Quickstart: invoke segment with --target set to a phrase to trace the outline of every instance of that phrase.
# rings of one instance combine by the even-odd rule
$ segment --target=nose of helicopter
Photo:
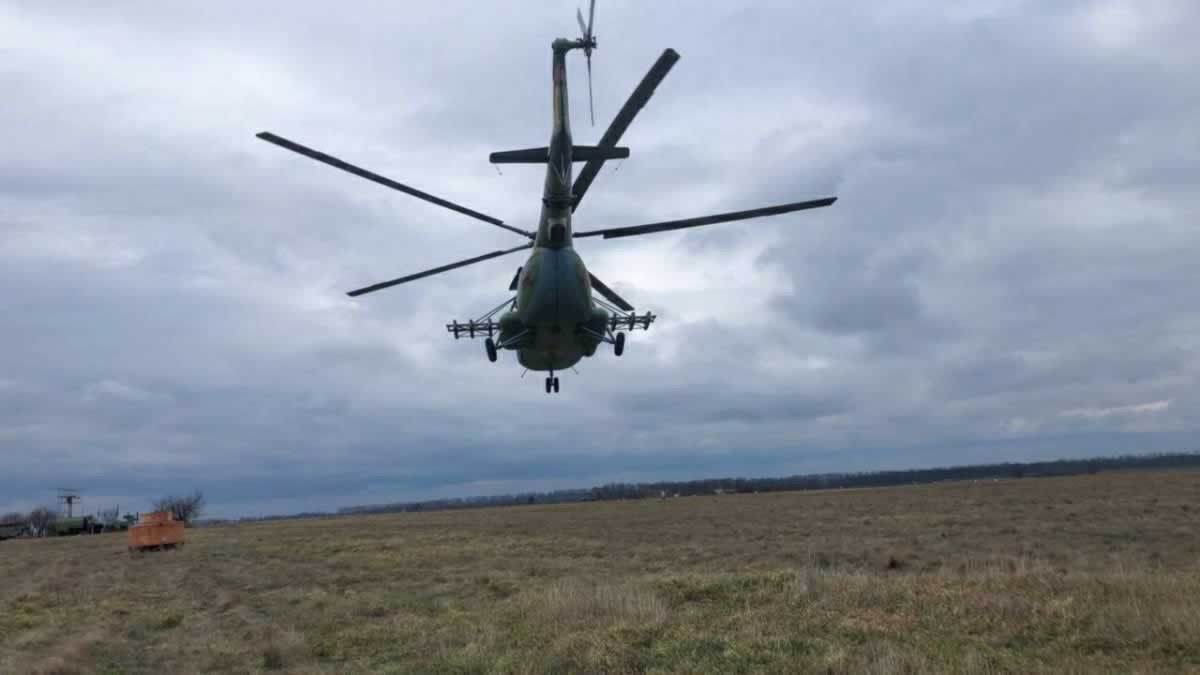
[[[544,326],[553,333],[571,331],[590,316],[590,305],[587,284],[588,272],[579,257],[572,249],[553,249],[545,248],[539,250],[533,289],[525,318],[526,323]]]

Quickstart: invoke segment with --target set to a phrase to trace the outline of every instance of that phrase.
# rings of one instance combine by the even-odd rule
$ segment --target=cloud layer
[[[814,4],[758,3],[698,11],[689,3],[600,2],[595,70],[598,129],[587,127],[582,64],[570,70],[577,142],[592,142],[664,46],[684,56],[626,136],[632,158],[601,173],[576,217],[582,230],[839,194],[833,209],[578,247],[595,273],[661,323],[632,339],[621,360],[602,350],[550,397],[509,358],[488,365],[481,344],[449,339],[440,325],[479,314],[502,300],[518,258],[483,264],[354,301],[344,290],[515,243],[509,234],[281,151],[252,137],[265,128],[522,226],[536,219],[541,176],[535,168],[487,166],[488,151],[543,144],[548,133],[550,39],[574,33],[573,3],[398,5],[394,3],[208,3],[193,6],[0,3],[0,144],[7,152],[0,173],[0,512],[49,502],[62,482],[83,488],[90,507],[144,508],[151,496],[204,488],[215,516],[280,512],[436,496],[588,485],[605,481],[878,468],[1192,447],[1200,406],[1196,385],[1200,232],[1200,90],[1186,85],[1200,60],[1195,3],[1143,2]]]

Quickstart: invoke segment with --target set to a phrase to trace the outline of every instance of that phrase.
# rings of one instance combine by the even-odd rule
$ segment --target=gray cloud
[[[661,321],[617,359],[604,352],[563,377],[563,393],[552,399],[508,357],[490,367],[479,344],[450,340],[440,325],[478,314],[502,300],[516,256],[360,300],[345,299],[344,289],[510,244],[510,235],[262,144],[252,134],[267,128],[520,225],[536,219],[541,176],[535,169],[487,167],[488,151],[543,144],[548,133],[549,40],[574,30],[574,3],[400,5],[365,1],[333,10],[320,4],[0,4],[0,143],[8,152],[0,173],[0,512],[48,502],[61,481],[85,487],[89,505],[140,508],[161,492],[205,488],[218,515],[321,508],[423,497],[662,478],[871,468],[1186,448],[1198,417],[1196,314],[1200,156],[1200,94],[1186,83],[1200,56],[1192,34],[1200,16],[1188,2],[908,3],[827,7],[775,2],[707,8],[611,1],[598,8],[597,129],[587,127],[582,64],[571,65],[572,103],[578,142],[592,142],[664,46],[684,56],[626,136],[632,158],[600,175],[576,219],[581,230],[839,194],[833,209],[616,243],[581,240],[579,249],[599,276]]]

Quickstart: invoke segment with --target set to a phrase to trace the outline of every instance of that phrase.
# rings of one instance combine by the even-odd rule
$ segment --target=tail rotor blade
[[[595,127],[594,104],[592,78],[591,57],[595,42],[593,31],[593,26],[595,7],[595,0],[589,0],[589,9],[588,18],[585,24],[581,8],[577,8],[577,20],[582,33],[581,38],[587,66],[589,99],[589,110],[591,125]]]
[[[592,81],[592,72],[590,56],[589,54],[586,58],[588,78],[589,106],[590,120],[593,127],[595,123],[593,98]]]

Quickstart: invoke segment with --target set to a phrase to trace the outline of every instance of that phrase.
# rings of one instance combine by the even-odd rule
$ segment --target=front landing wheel
[[[485,348],[489,362],[497,362],[497,349],[494,340],[490,337],[485,340]]]
[[[625,333],[621,332],[618,332],[615,337],[614,344],[614,353],[618,358],[623,354],[625,343]]]

